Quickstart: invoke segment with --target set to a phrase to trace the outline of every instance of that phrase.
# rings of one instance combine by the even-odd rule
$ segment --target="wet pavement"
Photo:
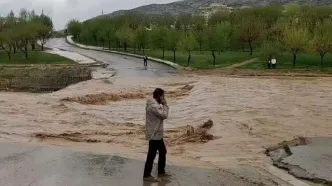
[[[196,186],[201,185],[224,185],[237,186],[254,185],[253,183],[249,183],[238,178],[227,172],[218,170],[187,167],[173,166],[168,167],[169,172],[174,175],[170,180],[161,180],[157,183],[152,184],[142,182],[142,173],[145,162],[115,156],[101,155],[72,151],[68,149],[60,147],[56,147],[34,146],[25,144],[0,142],[0,148],[2,149],[0,153],[0,186],[92,186],[99,186],[110,185],[115,186],[119,185],[124,186],[148,185],[157,186],[167,185],[171,186],[184,185]]]
[[[82,49],[71,45],[66,42],[64,38],[57,39],[53,39],[49,40],[45,46],[47,47],[60,49],[79,53],[105,63],[109,64],[108,68],[115,69],[117,77],[125,78],[130,77],[158,77],[169,76],[177,73],[177,70],[173,68],[163,64],[154,62],[148,62],[148,66],[149,67],[145,68],[143,63],[143,59],[139,59],[137,58],[119,55],[110,53],[91,50]]]
[[[271,153],[275,165],[281,168],[287,169],[292,174],[297,177],[328,185],[332,185],[332,137],[316,137],[314,138],[306,138],[306,145],[301,145],[289,148],[293,155],[287,156],[283,149],[276,150],[276,151]]]
[[[48,50],[44,52],[55,54],[62,56],[66,58],[68,58],[80,64],[95,64],[98,62],[90,58],[84,56],[75,52],[72,52],[63,50],[56,48],[52,49],[54,50]]]

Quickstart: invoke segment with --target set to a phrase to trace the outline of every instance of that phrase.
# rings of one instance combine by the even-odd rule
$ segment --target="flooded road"
[[[152,62],[148,62],[148,68],[144,68],[143,59],[140,59],[114,54],[103,52],[82,49],[68,44],[65,39],[53,39],[49,40],[46,46],[52,48],[56,48],[60,49],[79,53],[92,58],[103,62],[109,64],[109,68],[115,69],[117,77],[121,78],[140,77],[149,77],[151,78],[163,76],[168,76],[178,72],[174,68],[158,63]]]
[[[71,147],[98,153],[115,154],[131,158],[144,160],[147,148],[147,144],[144,138],[145,104],[146,99],[157,86],[166,89],[169,104],[171,109],[169,119],[164,123],[167,129],[165,141],[168,147],[168,156],[170,161],[179,164],[191,166],[204,166],[230,168],[245,166],[264,168],[271,164],[271,160],[264,155],[265,147],[273,145],[285,140],[290,140],[297,136],[311,137],[322,136],[332,136],[332,99],[331,95],[332,85],[331,78],[314,78],[276,77],[242,78],[178,74],[175,69],[156,63],[150,63],[147,70],[140,69],[143,65],[139,59],[128,58],[111,54],[84,50],[69,46],[62,40],[51,40],[53,46],[83,53],[87,55],[110,63],[110,68],[117,70],[117,75],[108,79],[96,79],[70,86],[60,91],[46,94],[40,94],[9,92],[0,92],[0,138],[23,142],[40,143]],[[215,139],[205,143],[198,141],[179,142],[179,134],[185,133],[185,126],[190,125],[195,127],[210,119],[215,123],[209,131]]]
[[[210,132],[217,138],[207,143],[192,143],[180,144],[172,143],[169,147],[169,154],[177,157],[198,159],[205,162],[210,162],[217,166],[232,166],[236,164],[245,164],[257,166],[263,166],[271,161],[264,154],[264,147],[300,136],[312,137],[317,136],[332,136],[331,120],[332,102],[331,91],[332,85],[330,79],[323,78],[299,79],[279,79],[212,77],[198,77],[139,78],[118,80],[114,81],[94,80],[77,84],[57,92],[46,94],[12,93],[0,92],[0,113],[1,123],[0,136],[4,138],[16,139],[23,141],[42,141],[53,144],[64,144],[81,143],[96,146],[90,143],[107,143],[121,145],[125,150],[118,153],[144,158],[146,143],[141,125],[144,125],[145,99],[131,98],[94,105],[62,101],[63,98],[97,94],[94,99],[103,99],[98,97],[98,93],[111,93],[115,94],[132,93],[144,93],[148,94],[156,87],[161,87],[169,91],[176,91],[185,85],[189,84],[194,86],[191,90],[182,95],[170,98],[168,102],[171,106],[170,117],[165,123],[165,127],[181,130],[181,126],[191,125],[196,126],[210,119],[214,120],[214,125]],[[168,138],[173,140],[173,133],[167,133]],[[116,148],[110,151],[116,152]]]

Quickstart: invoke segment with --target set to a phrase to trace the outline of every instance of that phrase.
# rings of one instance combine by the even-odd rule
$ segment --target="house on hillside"
[[[207,19],[212,15],[217,12],[222,11],[227,11],[231,12],[233,9],[233,8],[223,4],[217,3],[213,3],[208,6],[204,7],[200,7],[199,10],[201,15],[205,17]]]

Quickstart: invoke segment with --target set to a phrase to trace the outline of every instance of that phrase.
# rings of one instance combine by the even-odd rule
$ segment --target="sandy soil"
[[[54,93],[43,94],[0,92],[0,137],[27,142],[37,142],[82,148],[86,150],[117,154],[131,157],[144,158],[147,148],[144,138],[145,100],[155,87],[161,87],[167,90],[168,101],[171,108],[170,117],[166,122],[168,150],[172,161],[185,162],[194,159],[191,164],[202,165],[211,164],[220,167],[239,165],[251,165],[263,167],[271,161],[264,154],[264,148],[298,136],[310,137],[315,136],[332,136],[332,99],[331,95],[332,85],[331,78],[261,78],[244,78],[201,76],[191,75],[170,78],[138,79],[122,79],[94,80],[80,83]],[[199,140],[182,140],[188,124],[196,127],[210,119],[214,121],[214,125],[208,132],[214,135],[215,139],[207,142]],[[89,95],[86,102],[86,95]]]

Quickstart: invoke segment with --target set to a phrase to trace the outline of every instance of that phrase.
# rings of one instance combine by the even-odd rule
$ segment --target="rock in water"
[[[208,121],[204,123],[204,124],[200,126],[200,128],[209,129],[211,129],[213,126],[213,121],[212,120],[208,120]]]

